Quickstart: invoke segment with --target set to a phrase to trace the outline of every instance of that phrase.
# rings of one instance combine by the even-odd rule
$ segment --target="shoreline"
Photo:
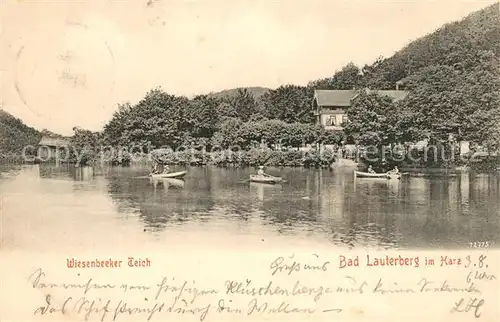
[[[500,170],[483,171],[475,169],[462,169],[438,167],[401,167],[400,171],[416,177],[425,176],[425,177],[434,175],[455,176],[466,174],[473,174],[500,175]],[[54,162],[48,162],[36,163],[32,162],[18,163],[4,163],[0,162],[0,168],[26,166],[31,165],[65,167],[69,169],[88,168],[133,168],[137,167],[142,168],[149,167],[152,162],[134,162],[128,165],[113,165],[109,163],[102,164],[98,163],[93,165],[75,166],[75,163],[65,163],[57,164]],[[264,165],[269,168],[286,169],[321,170],[335,171],[337,170],[354,171],[360,169],[356,166],[349,166],[335,165],[335,161],[329,166],[315,167],[295,166],[272,164]],[[169,166],[185,168],[194,167],[198,168],[209,167],[224,169],[248,169],[257,168],[259,164],[240,164],[236,163],[227,165],[219,165],[210,163],[204,164],[172,163],[168,163]]]

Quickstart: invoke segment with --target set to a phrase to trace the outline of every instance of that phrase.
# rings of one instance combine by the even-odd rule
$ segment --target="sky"
[[[171,0],[51,0],[1,0],[0,5],[0,102],[2,108],[37,129],[46,129],[69,136],[74,125],[96,131],[101,130],[119,104],[127,102],[136,103],[152,88],[159,87],[171,94],[190,96],[238,87],[255,86],[274,88],[286,84],[304,85],[313,80],[330,76],[351,61],[360,66],[371,63],[379,56],[388,57],[412,41],[435,30],[446,23],[458,20],[495,2],[490,0],[459,1],[289,0],[268,1],[252,0]]]

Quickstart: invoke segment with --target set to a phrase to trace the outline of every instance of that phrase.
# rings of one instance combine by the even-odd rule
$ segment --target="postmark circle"
[[[98,32],[83,24],[66,24],[61,32],[56,34],[49,34],[25,41],[16,54],[15,88],[22,103],[35,114],[46,119],[52,119],[67,116],[77,119],[85,112],[84,105],[93,108],[103,108],[110,104],[105,100],[115,88],[115,60],[113,52],[108,42]]]

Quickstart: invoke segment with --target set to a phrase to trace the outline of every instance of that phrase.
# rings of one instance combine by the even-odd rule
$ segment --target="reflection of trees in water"
[[[72,182],[72,188],[74,192],[78,192],[102,188],[98,187],[104,183],[103,177],[99,177],[100,180],[95,180],[100,171],[93,167],[88,166],[84,167],[75,167],[72,165],[62,164],[58,165],[52,164],[39,164],[38,176],[43,179],[57,180],[60,181]]]
[[[353,246],[361,244],[368,245],[378,244],[382,246],[395,245],[405,247],[447,247],[459,245],[466,248],[470,240],[499,240],[499,220],[500,206],[498,202],[500,198],[498,177],[490,176],[484,176],[477,180],[463,180],[459,178],[435,178],[431,180],[420,178],[413,178],[406,181],[401,181],[397,190],[382,182],[356,182],[354,192],[346,196],[345,205],[345,228],[340,235],[335,238],[337,242]]]
[[[288,181],[278,185],[273,185],[257,183],[250,184],[250,192],[253,200],[253,207],[260,213],[265,225],[266,223],[277,227],[277,232],[284,233],[297,230],[310,231],[317,228],[316,224],[320,214],[321,202],[315,198],[319,195],[319,190],[322,187],[318,185],[317,172],[309,171],[304,171],[290,172],[290,168],[285,170],[283,176]]]
[[[77,168],[74,167],[70,168],[70,173],[74,180],[79,181],[88,181],[93,179],[94,177],[94,168],[92,167],[79,167]]]
[[[352,191],[346,195],[344,221],[344,225],[341,229],[340,233],[335,237],[335,242],[354,247],[359,245],[385,247],[392,247],[397,244],[398,238],[396,222],[397,220],[395,213],[400,213],[405,206],[400,199],[403,192],[399,192],[400,184],[392,183],[385,180],[355,179]]]
[[[499,240],[499,230],[500,196],[498,178],[493,176],[443,179],[407,178],[397,182],[373,180],[353,180],[352,176],[335,173],[299,170],[282,176],[289,181],[280,185],[250,184],[246,180],[251,171],[238,169],[190,168],[183,186],[159,184],[154,188],[148,178],[132,178],[139,175],[131,172],[116,173],[109,176],[108,191],[119,207],[121,212],[137,211],[149,227],[163,228],[167,225],[189,221],[236,220],[244,224],[251,218],[256,219],[259,225],[270,225],[280,233],[311,233],[324,235],[335,243],[352,246],[407,247],[442,247],[456,245],[466,245],[471,240]],[[280,173],[275,169],[273,174]]]
[[[474,230],[473,241],[482,240],[494,240],[498,243],[500,239],[500,177],[491,175],[492,176],[481,175],[471,179],[472,183],[470,187],[470,208],[469,223],[469,226]]]
[[[480,203],[486,203],[493,198],[498,198],[499,190],[499,176],[489,176],[485,175],[475,174],[476,175],[471,175],[469,179],[471,183],[470,188],[470,198]]]
[[[39,174],[40,178],[51,179],[60,179],[65,180],[72,179],[76,181],[88,181],[93,179],[98,171],[93,167],[85,166],[87,167],[74,167],[73,165],[63,164],[59,165],[51,164],[38,164],[39,170]]]
[[[21,166],[12,164],[0,164],[0,179],[5,179],[5,178],[14,176],[18,174],[21,170]]]
[[[40,164],[39,167],[39,174],[40,178],[55,179],[60,179],[67,180],[71,178],[72,178],[71,173],[70,165],[64,165],[44,164]]]
[[[432,179],[428,181],[428,188],[423,194],[427,199],[427,205],[412,204],[409,214],[404,219],[404,224],[400,224],[400,228],[404,236],[404,245],[411,247],[468,247],[468,243],[472,240],[482,240],[499,241],[500,230],[499,220],[500,206],[498,202],[500,198],[498,187],[498,178],[491,176],[485,176],[485,183],[475,182],[471,179],[473,175],[468,174],[455,178]]]
[[[198,174],[197,177],[201,175],[205,176],[210,184],[208,188],[210,192],[215,205],[214,214],[221,218],[225,218],[229,217],[236,218],[247,221],[252,215],[252,203],[249,198],[248,189],[248,182],[244,181],[248,178],[248,170],[236,169],[223,169],[212,167],[206,167],[203,174]]]
[[[251,185],[246,181],[250,170],[206,168],[190,168],[183,187],[178,188],[169,186],[164,182],[154,186],[147,178],[133,178],[136,174],[120,172],[109,176],[108,192],[117,203],[121,212],[129,212],[134,209],[138,211],[149,227],[161,228],[171,223],[193,220],[202,221],[212,218],[223,219],[236,218],[240,220],[247,220],[251,217],[257,215],[271,224],[278,225],[284,230],[288,227],[305,222],[314,221],[317,214],[317,209],[311,207],[311,201],[293,197],[295,195],[303,195],[307,193],[302,189],[300,179],[294,184],[288,184],[284,187],[276,186],[259,186]]]
[[[444,179],[430,179],[428,190],[424,193],[427,197],[428,207],[420,209],[416,207],[414,211],[418,217],[423,219],[419,221],[413,220],[413,231],[420,232],[418,235],[414,233],[407,237],[414,239],[413,244],[424,246],[430,244],[437,246],[442,242],[450,238],[455,238],[456,232],[455,230],[456,226],[453,222],[451,216],[453,211],[458,211],[457,206],[452,211],[453,202],[450,203],[450,198],[458,198],[458,194],[455,196],[450,195],[450,185],[454,179],[450,180]],[[422,216],[419,215],[423,212]]]
[[[191,220],[196,217],[209,215],[209,211],[213,205],[210,194],[206,193],[206,189],[200,188],[200,184],[199,180],[190,185],[189,181],[185,183],[183,187],[161,180],[158,182],[154,182],[149,178],[138,178],[129,173],[123,173],[116,175],[116,174],[108,176],[108,191],[111,196],[117,203],[120,212],[129,212],[132,210],[138,211],[139,215],[145,222],[147,227],[156,228],[162,228],[170,223],[181,223]]]
[[[262,218],[266,220],[271,224],[278,225],[281,232],[287,231],[296,226],[303,226],[304,228],[311,227],[311,225],[317,221],[318,212],[317,211],[317,207],[312,206],[311,201],[310,201],[309,201],[276,197],[264,202],[262,207],[263,211]]]

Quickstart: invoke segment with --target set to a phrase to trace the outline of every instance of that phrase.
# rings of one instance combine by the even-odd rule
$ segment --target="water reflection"
[[[77,181],[89,181],[93,179],[94,177],[94,168],[92,167],[70,167],[70,172],[73,179]]]
[[[181,212],[185,221],[195,221],[201,218],[216,220],[247,220],[258,217],[261,225],[270,226],[279,234],[321,234],[328,237],[333,243],[354,246],[360,245],[382,247],[426,247],[439,245],[449,247],[465,247],[471,239],[497,240],[499,228],[498,217],[500,207],[499,202],[498,177],[466,175],[468,177],[420,178],[407,177],[400,180],[385,180],[355,179],[348,173],[283,169],[282,174],[289,181],[279,185],[244,183],[249,174],[248,170],[226,170],[211,168],[191,168],[182,192],[165,197],[160,208],[149,208],[150,212],[158,211],[156,216],[145,216],[146,223],[151,217],[162,218],[164,223],[178,219]],[[139,201],[139,207],[145,208],[144,202]],[[112,189],[111,196],[119,197]],[[128,197],[135,194],[121,194]],[[474,228],[471,223],[479,223]],[[110,181],[117,180],[111,176]],[[473,185],[473,190],[468,185]]]
[[[52,165],[37,165],[32,168],[34,169],[38,169],[41,178],[54,179],[66,180],[70,178],[76,181],[88,181],[94,179],[94,172],[99,172],[99,170],[96,171],[94,167],[74,167],[70,165],[50,166]]]
[[[267,193],[268,198],[273,196],[276,192],[277,191],[281,191],[283,185],[279,184],[272,184],[260,183],[250,182],[249,185],[250,189],[250,193],[255,193],[255,194],[260,201],[264,201],[264,198]]]
[[[251,172],[247,169],[222,169],[207,167],[189,167],[185,180],[173,179],[153,179],[147,176],[148,168],[107,168],[103,169],[60,167],[43,165],[14,170],[0,170],[0,191],[17,191],[30,200],[42,195],[58,209],[71,207],[75,224],[85,223],[84,214],[99,212],[109,220],[129,220],[133,217],[147,231],[167,234],[171,231],[210,232],[216,234],[219,229],[237,236],[243,232],[260,236],[273,235],[287,235],[305,239],[309,238],[322,239],[329,243],[351,247],[417,248],[436,247],[467,247],[470,241],[500,241],[500,181],[497,175],[462,174],[457,177],[404,177],[400,180],[354,179],[352,173],[297,169],[269,169],[275,173],[280,173],[287,181],[278,185],[248,183],[247,179]],[[116,212],[111,212],[104,205],[105,200],[115,206]],[[8,179],[6,173],[12,173]]]
[[[0,180],[5,180],[9,178],[15,177],[21,171],[21,167],[17,165],[7,164],[0,164]]]
[[[150,181],[155,190],[155,192],[158,187],[158,186],[163,187],[166,191],[170,188],[183,188],[185,183],[184,181],[180,179],[170,178],[160,178],[158,179],[154,178],[150,178]]]

